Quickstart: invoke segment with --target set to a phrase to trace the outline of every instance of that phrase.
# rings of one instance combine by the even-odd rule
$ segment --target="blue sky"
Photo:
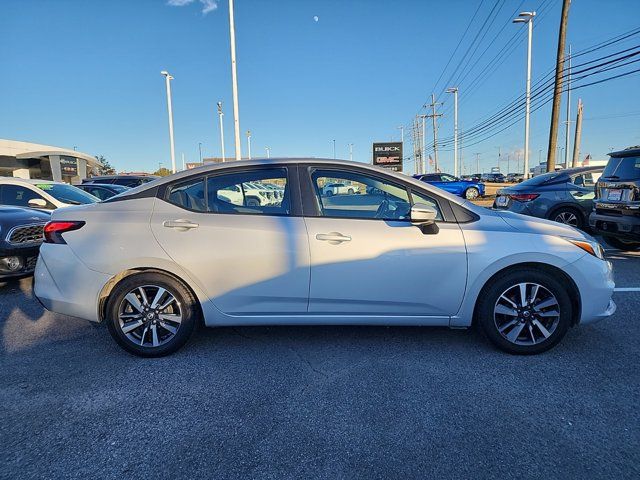
[[[183,6],[172,6],[165,0],[3,0],[0,4],[0,106],[0,137],[68,147],[106,156],[119,170],[155,170],[160,162],[169,166],[169,154],[165,86],[160,71],[166,68],[175,78],[172,84],[177,158],[183,151],[188,162],[198,160],[198,142],[202,142],[205,156],[221,155],[215,102],[224,101],[227,156],[233,155],[233,126],[227,1],[172,0]],[[332,157],[334,138],[338,157],[348,158],[348,143],[354,143],[354,160],[370,162],[371,142],[399,139],[398,125],[409,123],[429,96],[478,4],[474,1],[290,0],[235,0],[241,130],[246,155],[245,130],[252,130],[253,156],[265,155],[265,146],[271,147],[271,155]],[[608,151],[640,143],[640,76],[635,75],[578,91],[585,105],[582,152],[604,159]],[[475,68],[460,85],[460,123],[462,131],[524,91],[526,46],[524,38],[500,66],[481,76],[481,86],[462,97],[480,69]],[[638,26],[635,0],[593,0],[575,0],[571,8],[568,40],[576,51]],[[534,30],[533,80],[553,67],[561,0],[524,0],[522,9],[543,8]],[[522,152],[523,124],[519,123],[503,133],[463,151],[464,161],[480,151],[483,171],[494,165],[499,145],[504,153]],[[520,26],[508,23],[509,15],[522,3],[518,0],[503,1],[485,43],[504,28],[492,45],[481,45],[478,54],[487,46],[487,60]],[[538,149],[546,150],[550,110],[548,106],[532,114],[531,160],[536,162]],[[443,138],[452,134],[451,96],[445,96],[439,133]],[[469,33],[474,34],[495,0],[485,0]],[[441,151],[443,169],[450,170],[452,151]],[[637,36],[619,47],[624,49],[639,43]],[[563,128],[558,142],[564,146]]]

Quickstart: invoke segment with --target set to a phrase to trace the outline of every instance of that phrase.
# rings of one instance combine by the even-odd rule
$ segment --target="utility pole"
[[[184,153],[181,153],[182,163],[182,167],[183,167],[182,169],[183,171],[186,170],[185,157]]]
[[[172,173],[176,173],[175,151],[174,142],[173,120],[171,88],[170,81],[174,79],[167,71],[161,71],[161,75],[165,77],[167,100],[169,123],[170,150],[170,154],[172,165]]]
[[[352,161],[353,161],[353,143],[349,143],[348,145],[349,149],[349,160]]]
[[[480,174],[482,173],[480,170],[480,163],[479,156],[480,158],[480,153],[475,153],[476,157],[476,173]]]
[[[533,19],[537,13],[535,12],[521,12],[518,18],[514,19],[512,23],[527,23],[528,31],[527,65],[526,91],[525,114],[525,134],[524,157],[524,173],[523,178],[526,180],[529,174],[529,141],[530,119],[530,108],[531,86],[531,71],[532,41]]]
[[[442,114],[436,114],[436,105],[442,105],[442,103],[435,103],[435,94],[432,93],[432,103],[429,105],[432,109],[432,114],[425,116],[431,118],[432,118],[433,128],[433,133],[434,143],[433,147],[434,151],[434,171],[438,172],[438,166],[437,143],[437,118],[442,116]]]
[[[422,159],[421,144],[418,125],[418,117],[416,116],[413,122],[412,133],[413,146],[414,156],[414,174],[420,174],[419,168],[422,163]]]
[[[249,130],[247,130],[246,134],[247,138],[248,150],[248,159],[251,160],[251,131]]]
[[[447,93],[454,93],[454,176],[458,176],[458,87],[452,87],[447,89]]]
[[[555,78],[555,82],[550,129],[547,159],[547,172],[555,171],[558,124],[560,112],[563,75],[564,53],[565,49],[566,31],[568,20],[570,0],[563,0],[563,4],[561,18],[558,41]]]
[[[579,99],[578,102],[576,122],[575,134],[573,150],[572,167],[578,167],[580,145],[581,141],[582,118],[583,116],[583,105],[581,99]]]
[[[219,118],[220,134],[221,146],[222,162],[226,162],[225,153],[225,141],[224,137],[223,118],[224,114],[222,108],[222,102],[218,101],[220,102],[217,102],[217,109]]]
[[[425,132],[426,128],[426,115],[422,114],[418,116],[421,120],[421,136],[420,134],[421,142],[421,153],[422,151],[421,160],[421,173],[427,173],[428,166],[425,154],[426,152],[426,136]]]
[[[233,96],[234,118],[235,150],[235,160],[241,160],[242,156],[241,152],[240,129],[239,113],[238,90],[237,80],[236,61],[235,29],[233,0],[229,0],[229,15],[230,37],[231,58],[232,76],[232,90]]]
[[[564,164],[564,169],[568,168],[569,145],[570,143],[570,124],[572,123],[570,119],[571,93],[571,61],[572,49],[570,43],[568,54],[568,63],[567,86],[567,99],[566,118],[565,141]]]

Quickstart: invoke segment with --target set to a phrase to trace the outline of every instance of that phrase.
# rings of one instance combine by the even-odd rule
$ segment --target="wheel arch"
[[[536,262],[523,262],[507,266],[496,272],[487,279],[480,290],[474,304],[472,320],[472,324],[476,323],[477,310],[480,297],[482,296],[490,284],[497,278],[507,273],[515,270],[530,269],[536,269],[565,280],[569,288],[569,293],[572,309],[572,314],[571,325],[573,326],[578,324],[581,317],[582,304],[579,290],[574,280],[565,272],[562,269],[552,265]]]
[[[198,310],[198,314],[201,321],[204,317],[203,309],[200,298],[196,293],[193,287],[186,281],[174,273],[157,267],[138,267],[125,270],[112,277],[103,287],[100,293],[98,301],[98,321],[101,322],[104,320],[106,313],[106,307],[112,291],[121,281],[133,275],[141,273],[158,273],[170,277],[184,286],[193,296],[196,301]]]

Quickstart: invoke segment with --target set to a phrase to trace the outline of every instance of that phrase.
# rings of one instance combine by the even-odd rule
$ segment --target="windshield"
[[[76,205],[95,203],[99,201],[96,197],[80,189],[70,185],[64,184],[56,184],[53,183],[49,184],[37,184],[36,187],[46,192],[57,200],[64,203]]]
[[[561,172],[550,172],[543,174],[539,175],[527,180],[523,181],[520,185],[525,186],[532,185],[530,186],[536,185],[540,185],[557,179],[564,174]]]
[[[611,157],[601,176],[604,178],[618,180],[635,180],[640,179],[640,157],[637,156],[633,157],[625,157],[621,158]]]

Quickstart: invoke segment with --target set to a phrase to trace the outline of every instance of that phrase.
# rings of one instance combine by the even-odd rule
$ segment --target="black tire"
[[[570,327],[572,319],[572,308],[569,293],[560,276],[555,276],[543,270],[532,268],[523,268],[505,272],[489,281],[482,290],[476,305],[475,320],[488,338],[496,347],[511,354],[526,355],[539,354],[552,348],[560,342]],[[543,287],[554,296],[559,308],[559,314],[555,327],[548,337],[538,343],[524,345],[514,343],[503,336],[498,329],[494,312],[497,303],[502,294],[521,283],[535,283]],[[522,335],[527,333],[524,328]],[[541,335],[541,330],[536,332]]]
[[[585,228],[586,223],[583,214],[577,209],[570,207],[561,207],[556,210],[552,211],[551,215],[549,215],[549,219],[556,222],[561,223],[572,226],[581,230]],[[575,217],[575,224],[569,223],[567,220],[573,219]]]
[[[603,236],[606,243],[615,248],[624,251],[635,251],[640,249],[640,242],[629,241],[620,239],[620,238],[609,236]]]
[[[334,194],[332,190],[328,190],[326,193],[326,196],[333,196],[333,194]]]
[[[128,352],[141,357],[159,357],[171,354],[183,346],[189,339],[199,318],[199,309],[195,298],[188,288],[171,276],[155,272],[144,272],[127,277],[115,286],[110,295],[107,303],[105,319],[109,332],[118,345]],[[157,346],[144,346],[133,342],[131,338],[123,332],[120,322],[119,314],[126,296],[135,289],[144,286],[161,287],[175,298],[182,318],[177,327],[177,331],[164,343]],[[142,338],[149,338],[143,332]],[[176,324],[171,325],[176,329]]]
[[[351,188],[348,189],[348,194],[354,194],[354,190]]]
[[[255,198],[248,198],[246,201],[246,206],[249,207],[259,207],[260,205],[260,200],[259,200]]]
[[[478,198],[480,196],[479,191],[476,187],[469,187],[465,192],[465,198],[469,200],[473,200]]]

